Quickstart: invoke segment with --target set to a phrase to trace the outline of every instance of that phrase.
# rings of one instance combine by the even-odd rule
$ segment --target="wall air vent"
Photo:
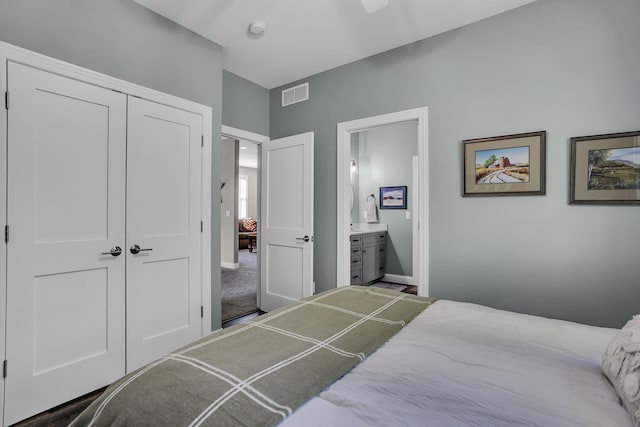
[[[286,89],[282,91],[282,107],[304,101],[309,99],[309,83],[307,82],[302,84]]]

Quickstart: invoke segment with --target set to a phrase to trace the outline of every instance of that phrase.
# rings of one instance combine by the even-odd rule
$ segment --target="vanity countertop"
[[[383,231],[387,232],[387,224],[369,223],[353,223],[350,228],[350,235],[355,235]]]

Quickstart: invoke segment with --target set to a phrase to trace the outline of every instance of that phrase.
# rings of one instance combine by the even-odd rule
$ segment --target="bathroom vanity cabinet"
[[[386,231],[354,234],[350,235],[351,245],[351,285],[368,285],[384,277],[385,273],[386,247]]]

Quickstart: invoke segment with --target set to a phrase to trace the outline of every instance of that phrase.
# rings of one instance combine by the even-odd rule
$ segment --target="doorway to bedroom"
[[[257,292],[259,272],[258,253],[258,224],[259,220],[258,143],[233,137],[223,137],[221,145],[221,320],[223,325],[235,320],[258,312],[258,296]]]

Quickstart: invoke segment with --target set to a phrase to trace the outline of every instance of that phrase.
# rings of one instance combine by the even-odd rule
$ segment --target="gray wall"
[[[516,10],[305,79],[310,82],[311,100],[283,108],[279,107],[281,87],[271,91],[271,138],[275,138],[315,130],[316,185],[315,190],[315,279],[318,291],[335,287],[336,209],[336,123],[421,106],[429,106],[430,293],[437,297],[481,303],[500,308],[599,325],[619,327],[637,311],[640,298],[638,256],[640,245],[639,206],[571,206],[567,204],[569,180],[569,139],[573,136],[636,130],[640,127],[640,51],[639,0],[540,0]],[[547,191],[545,196],[486,198],[461,198],[461,140],[539,130],[548,130],[547,169]],[[515,234],[522,243],[518,246],[496,243],[496,237]]]
[[[266,136],[269,136],[269,90],[250,81],[225,70],[223,70],[222,83],[222,122],[224,125]]]
[[[212,194],[212,328],[220,327],[220,258],[219,175],[219,156],[222,95],[222,47],[171,22],[129,0],[2,0],[0,4],[0,40],[106,74],[213,107]]]
[[[384,186],[407,186],[407,209],[378,209],[378,223],[387,224],[388,229],[386,243],[386,273],[401,276],[412,276],[413,226],[413,220],[407,220],[405,214],[413,211],[414,202],[412,197],[413,185],[413,169],[412,158],[417,155],[417,122],[410,122],[379,127],[359,133],[358,150],[359,210],[357,214],[361,223],[366,222],[363,215],[367,205],[367,197],[371,194],[375,195],[377,207],[381,205],[379,189]]]

